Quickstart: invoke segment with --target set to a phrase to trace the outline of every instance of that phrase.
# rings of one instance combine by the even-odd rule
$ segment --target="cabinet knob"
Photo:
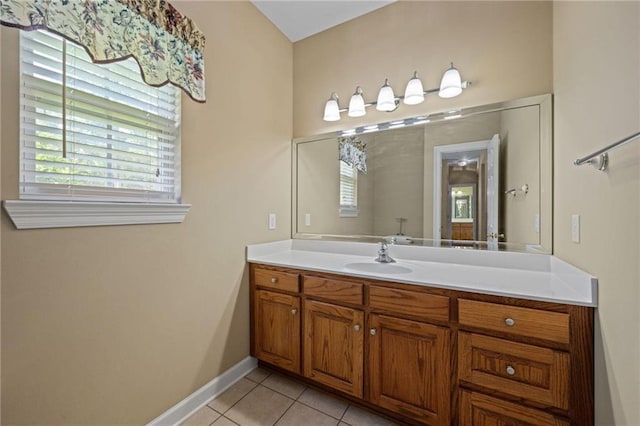
[[[515,320],[511,318],[505,318],[504,322],[506,326],[511,327],[515,325]]]
[[[297,312],[297,309],[293,308],[295,309],[291,309],[292,316],[293,314],[294,316]]]
[[[276,277],[272,277],[271,279],[271,283],[275,284],[276,282],[277,284],[278,279]]]
[[[376,334],[376,330],[377,329],[374,328],[370,329],[370,334],[373,336],[377,335]]]
[[[357,332],[360,331],[360,326],[361,325],[357,324],[352,327],[355,329],[353,330]]]
[[[514,367],[513,367],[509,365],[509,366],[506,367],[506,373],[511,376],[515,375],[515,371]]]

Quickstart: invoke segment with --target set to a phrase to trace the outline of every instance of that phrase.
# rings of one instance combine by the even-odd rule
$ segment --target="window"
[[[179,139],[180,121],[180,93],[173,85],[167,85],[157,89],[142,82],[137,64],[133,58],[107,65],[93,64],[84,49],[51,33],[39,31],[27,32],[21,31],[21,157],[20,198],[25,199],[63,199],[104,201],[178,202],[180,197]],[[62,154],[66,148],[66,159]]]
[[[109,64],[93,64],[84,49],[54,34],[43,31],[21,31],[20,86],[20,199],[24,200],[162,204],[180,205],[180,90],[170,84],[157,88],[145,84],[140,75],[140,69],[133,58]],[[127,223],[147,223],[135,221]]]
[[[350,165],[343,161],[340,161],[340,202],[339,217],[354,217],[358,216],[357,203],[357,171],[355,167]]]

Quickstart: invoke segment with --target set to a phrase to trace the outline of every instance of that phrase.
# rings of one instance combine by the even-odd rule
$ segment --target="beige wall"
[[[634,426],[640,424],[640,260],[640,140],[611,152],[609,169],[605,174],[588,166],[574,167],[571,162],[640,129],[640,2],[559,2],[554,4],[554,81],[555,103],[554,168],[554,250],[556,255],[599,277],[599,305],[596,315],[595,371],[596,381],[596,416],[598,425]],[[571,243],[571,214],[581,215],[581,244]]]
[[[357,182],[357,200],[359,213],[357,217],[339,217],[340,173],[338,152],[339,146],[337,138],[332,138],[298,144],[297,149],[297,177],[298,181],[297,194],[297,232],[302,233],[310,233],[344,235],[373,235],[373,193],[373,182],[372,171],[370,166],[367,175],[358,171]],[[305,217],[306,213],[311,215],[310,225],[306,226]],[[366,136],[361,138],[362,142],[367,143]],[[372,163],[368,158],[368,165]]]
[[[290,234],[290,142],[292,130],[292,44],[249,2],[179,2],[178,9],[195,20],[206,35],[207,104],[196,104],[183,95],[182,158],[183,201],[194,205],[183,224],[103,227],[17,231],[2,213],[2,424],[141,424],[148,422],[249,354],[248,280],[245,259],[245,244],[288,238]],[[18,184],[18,120],[17,29],[2,28],[2,199],[16,199]],[[267,213],[277,212],[278,230],[267,231]]]
[[[503,111],[500,115],[501,156],[500,201],[503,222],[499,227],[506,236],[506,241],[531,244],[541,244],[539,231],[536,231],[535,224],[536,217],[541,211],[540,196],[540,160],[541,156],[540,141],[540,109],[536,105],[524,108],[519,108]],[[505,195],[504,192],[514,188],[518,191],[515,196]],[[528,194],[520,191],[524,184],[528,185]]]
[[[305,136],[349,128],[366,123],[374,123],[431,112],[443,111],[456,107],[478,105],[552,92],[552,7],[550,2],[421,2],[401,1],[377,10],[367,15],[298,42],[294,44],[294,136]],[[357,84],[363,88],[366,100],[373,100],[387,76],[396,93],[401,94],[414,69],[418,71],[426,88],[437,87],[444,72],[452,60],[459,69],[463,78],[474,81],[474,86],[459,97],[446,100],[430,94],[423,104],[415,106],[401,105],[394,113],[385,113],[369,108],[366,116],[357,119],[344,116],[340,122],[328,123],[322,120],[323,104],[333,91],[338,92],[341,107],[346,107]]]
[[[414,238],[423,238],[423,220],[424,130],[422,126],[401,129],[397,129],[371,134],[373,141],[370,145],[371,161],[371,171],[373,178],[373,235],[394,235],[399,232],[400,224],[396,219],[401,218],[407,219],[403,226],[403,233]]]

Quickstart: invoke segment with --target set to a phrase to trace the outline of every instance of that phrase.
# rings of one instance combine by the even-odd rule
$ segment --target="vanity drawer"
[[[303,292],[307,295],[327,299],[338,302],[361,305],[363,302],[363,285],[359,283],[350,282],[310,276],[303,276]]]
[[[466,391],[462,391],[460,399],[460,426],[499,425],[516,425],[520,426],[525,425],[548,426],[570,426],[569,422],[542,411],[513,403],[479,393]]]
[[[374,310],[380,310],[386,312],[390,312],[402,315],[409,315],[426,319],[445,322],[449,321],[449,297],[407,290],[370,285],[369,300],[370,307]]]
[[[537,338],[565,344],[569,344],[569,314],[560,313],[528,308],[462,299],[458,300],[459,311],[459,324],[489,330],[503,332],[525,337]]]
[[[261,287],[292,292],[299,292],[299,283],[298,274],[274,270],[256,267],[254,271],[254,276],[255,284]]]
[[[458,357],[459,379],[507,394],[567,410],[569,402],[569,354],[559,351],[466,332],[459,332]]]

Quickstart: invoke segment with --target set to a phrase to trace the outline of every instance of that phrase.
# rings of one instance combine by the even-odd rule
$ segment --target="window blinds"
[[[142,81],[138,65],[133,58],[106,65],[93,64],[84,49],[53,34],[41,31],[21,31],[21,146],[20,199],[175,203],[180,201],[180,91],[170,84],[159,88],[149,86]]]
[[[357,213],[357,171],[355,167],[343,161],[340,161],[340,216],[350,216]]]

